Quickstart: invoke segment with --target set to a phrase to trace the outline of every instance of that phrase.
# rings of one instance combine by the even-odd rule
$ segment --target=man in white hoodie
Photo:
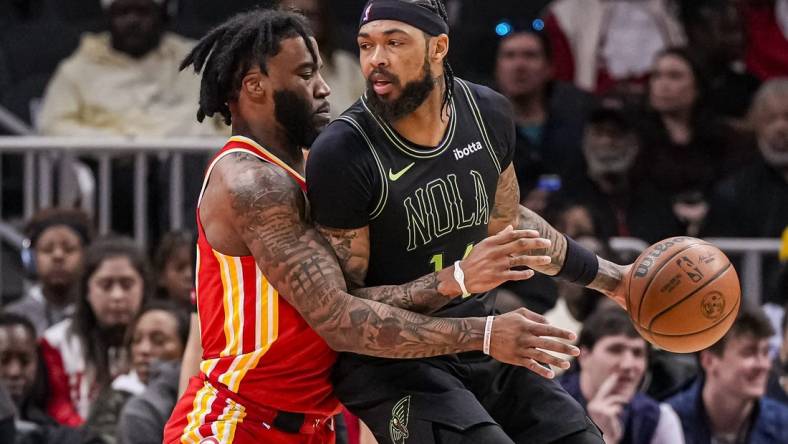
[[[189,73],[179,73],[178,66],[193,46],[193,41],[165,31],[164,26],[165,17],[164,0],[102,0],[108,20],[109,32],[84,35],[78,50],[61,63],[48,86],[39,118],[40,131],[46,135],[77,136],[125,135],[132,136],[189,136],[217,134],[220,128],[213,120],[200,126],[194,115],[194,107],[199,97],[199,77]]]

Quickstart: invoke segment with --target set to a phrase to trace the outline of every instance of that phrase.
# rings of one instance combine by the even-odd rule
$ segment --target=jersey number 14
[[[439,253],[432,256],[429,262],[431,264],[434,266],[434,271],[436,272],[441,271],[444,267],[444,253]],[[467,246],[463,255],[462,259],[466,259],[472,251],[474,244],[470,242]]]

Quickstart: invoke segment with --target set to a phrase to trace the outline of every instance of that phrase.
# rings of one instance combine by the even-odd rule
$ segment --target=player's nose
[[[316,90],[315,91],[315,98],[324,98],[328,97],[331,93],[331,89],[327,82],[323,79],[322,75],[318,74]]]

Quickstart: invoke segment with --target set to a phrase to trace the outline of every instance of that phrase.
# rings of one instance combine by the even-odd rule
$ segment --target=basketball
[[[737,273],[725,254],[712,244],[692,237],[673,237],[652,245],[639,256],[632,266],[627,299],[627,309],[636,328],[645,339],[658,347],[672,352],[683,353],[695,352],[707,348],[723,337],[733,323],[740,307],[741,292]]]

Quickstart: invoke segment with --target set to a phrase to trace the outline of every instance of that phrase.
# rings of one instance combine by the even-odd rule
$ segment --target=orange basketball
[[[738,276],[726,255],[712,244],[692,237],[673,237],[656,243],[643,252],[632,266],[627,301],[627,309],[636,328],[646,340],[665,350],[681,353],[693,352],[707,348],[724,336],[733,323],[739,310],[741,293]]]

